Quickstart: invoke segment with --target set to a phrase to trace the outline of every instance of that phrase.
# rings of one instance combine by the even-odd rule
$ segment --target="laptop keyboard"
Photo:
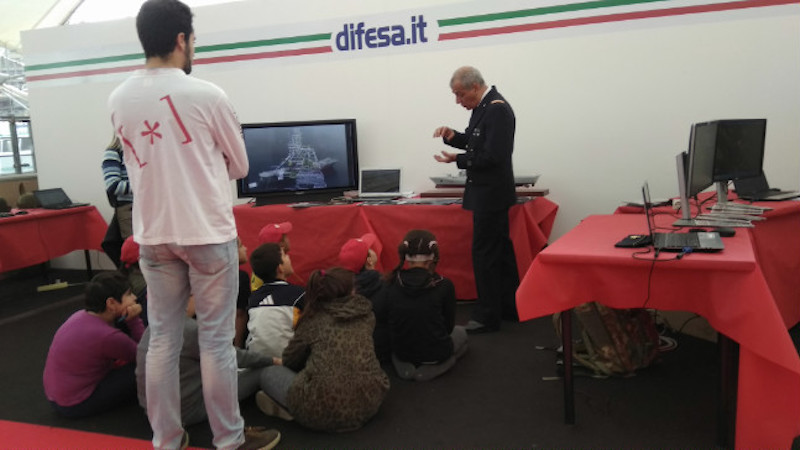
[[[690,247],[695,248],[699,246],[699,236],[695,233],[660,233],[656,235],[656,247],[673,247],[671,248]]]

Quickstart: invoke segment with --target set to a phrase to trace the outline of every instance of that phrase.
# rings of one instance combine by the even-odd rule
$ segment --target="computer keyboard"
[[[747,221],[735,220],[711,219],[701,218],[697,218],[692,220],[691,226],[706,227],[717,227],[740,228],[753,228],[754,226],[751,222]]]
[[[674,248],[679,247],[699,247],[699,238],[697,233],[660,233],[655,236],[657,237],[656,244],[657,247],[670,247]]]
[[[761,221],[766,219],[765,217],[758,215],[754,215],[746,214],[742,213],[738,214],[731,212],[710,212],[712,213],[701,214],[696,217],[703,219],[716,220],[722,220],[743,221],[747,222],[754,221]]]

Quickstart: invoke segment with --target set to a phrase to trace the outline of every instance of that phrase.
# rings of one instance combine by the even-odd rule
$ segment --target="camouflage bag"
[[[650,313],[644,309],[614,309],[595,302],[589,302],[576,306],[573,310],[581,328],[581,340],[573,342],[573,354],[574,360],[598,374],[605,376],[630,376],[637,370],[648,366],[654,362],[659,354],[659,336]],[[554,325],[559,336],[561,335],[560,314],[555,314]]]

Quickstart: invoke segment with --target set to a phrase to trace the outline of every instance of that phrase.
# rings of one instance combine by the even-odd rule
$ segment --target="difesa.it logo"
[[[345,23],[342,29],[334,35],[334,46],[339,52],[380,48],[395,46],[426,44],[431,39],[429,25],[423,14],[411,15],[407,22],[388,25],[372,25],[362,21],[355,23]]]

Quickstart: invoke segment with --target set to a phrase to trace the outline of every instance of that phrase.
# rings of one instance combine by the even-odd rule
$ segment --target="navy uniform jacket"
[[[464,133],[456,132],[452,140],[444,143],[467,151],[457,156],[456,162],[459,169],[466,169],[467,176],[463,204],[464,209],[481,212],[506,209],[516,203],[515,184],[512,163],[512,158],[515,128],[515,118],[512,108],[498,92],[494,85],[477,107],[473,109],[469,124]]]

